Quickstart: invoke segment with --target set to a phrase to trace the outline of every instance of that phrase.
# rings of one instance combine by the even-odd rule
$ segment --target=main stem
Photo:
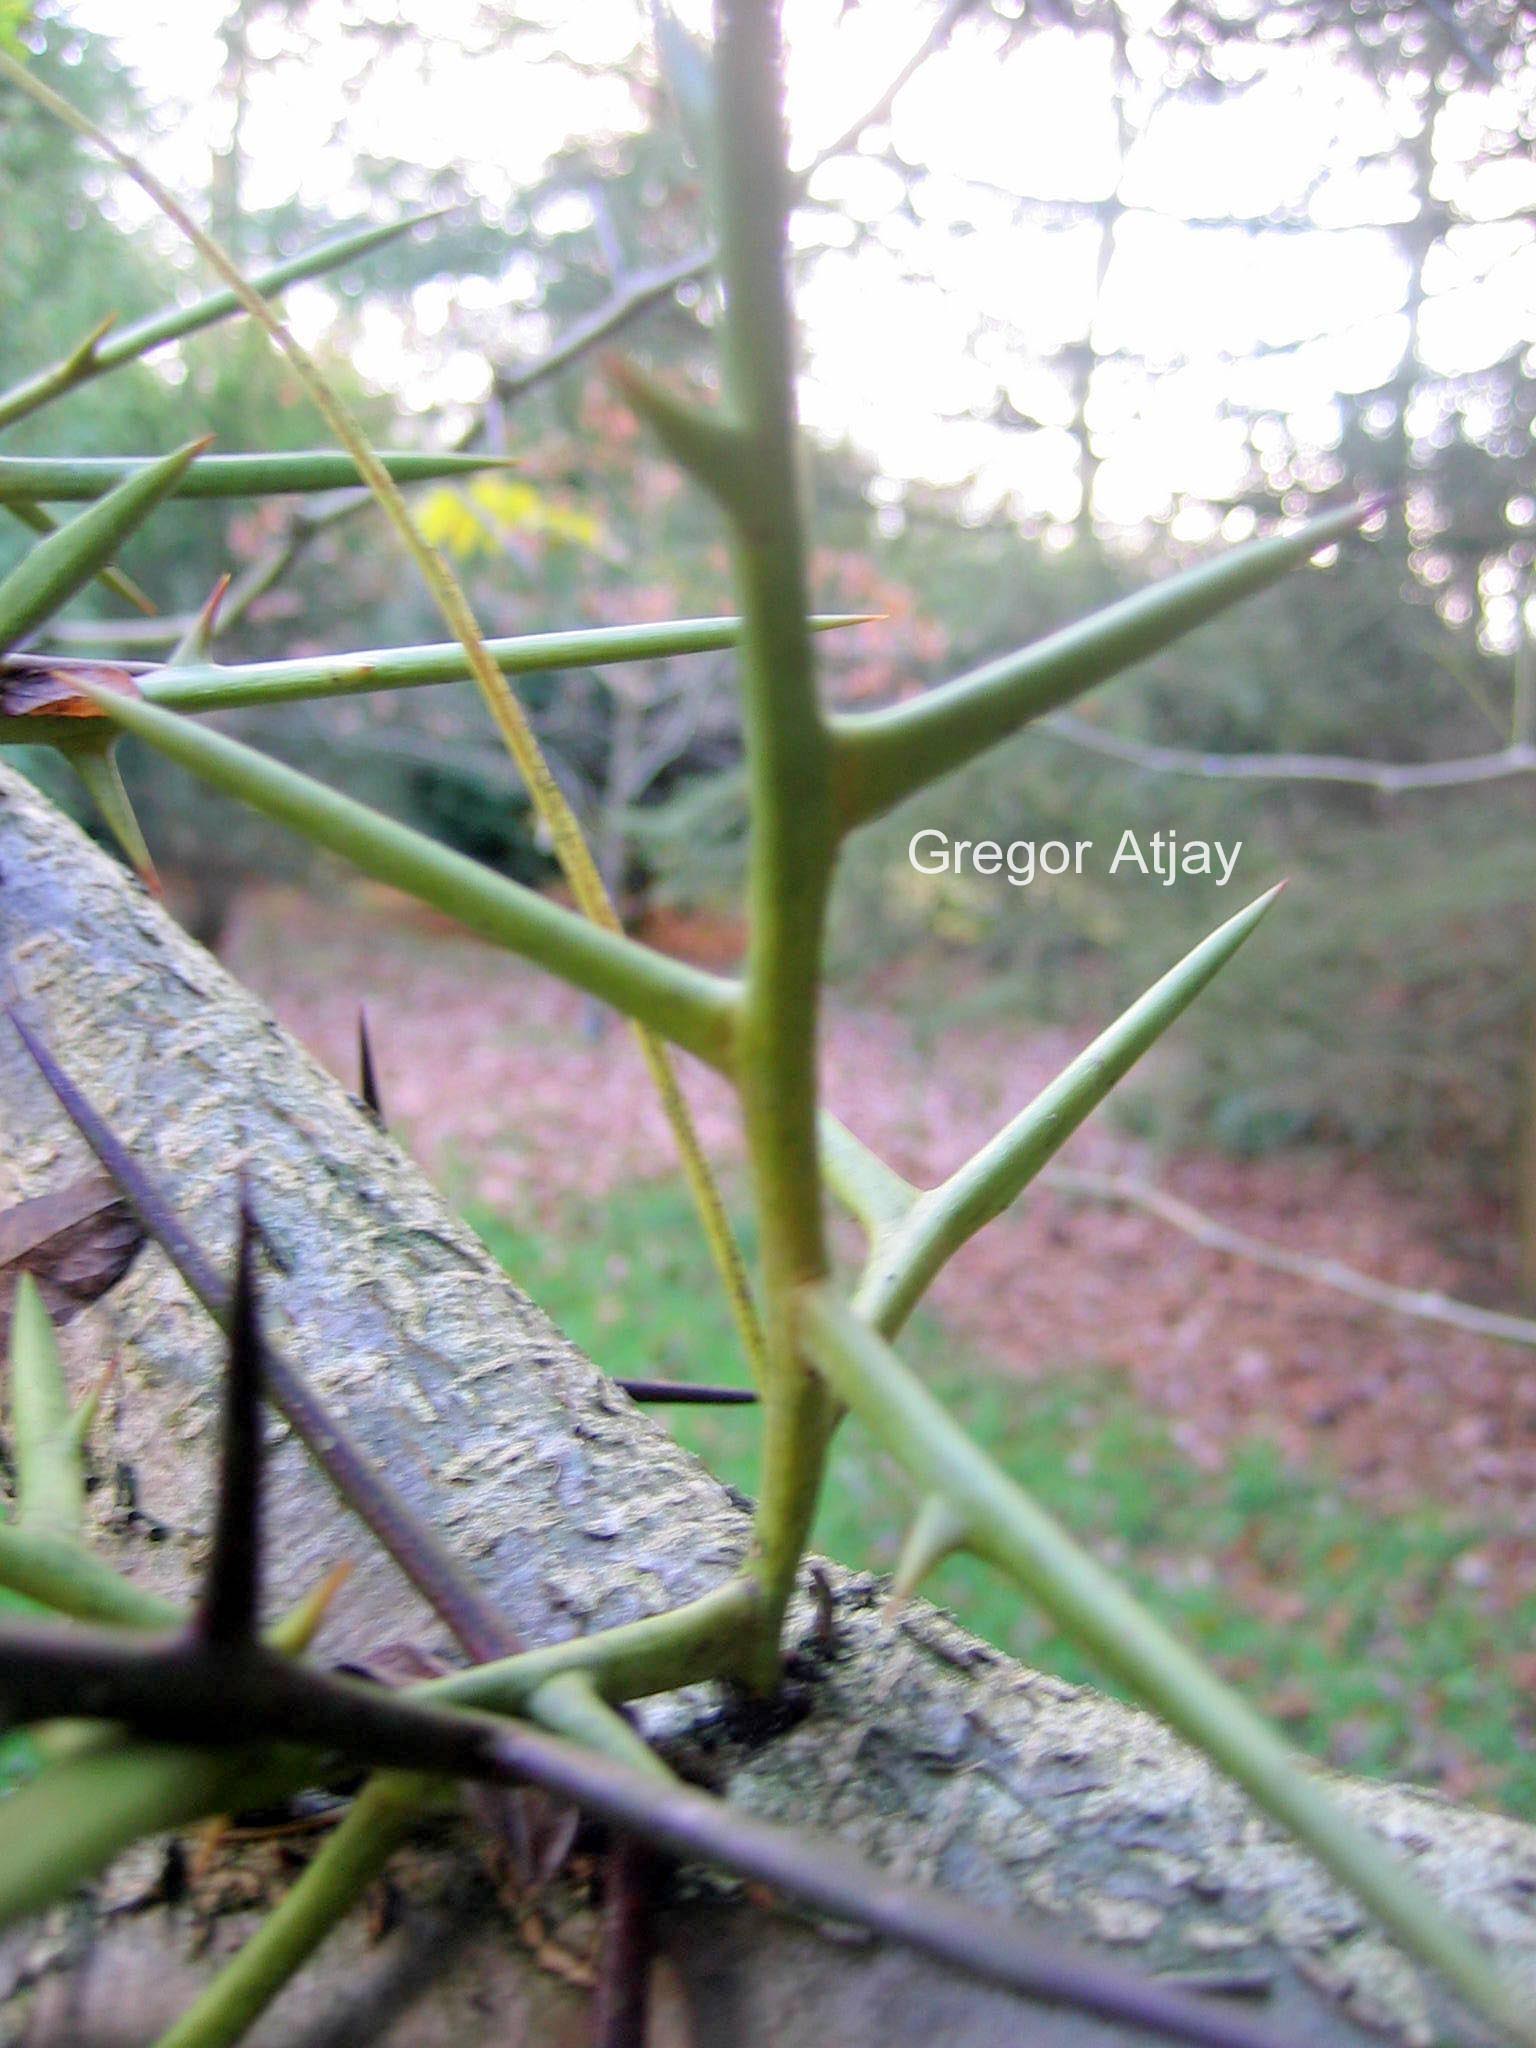
[[[724,342],[726,397],[734,445],[726,493],[743,630],[742,680],[752,828],[748,880],[750,938],[737,1067],[760,1224],[768,1358],[756,1568],[765,1601],[763,1646],[751,1677],[768,1684],[776,1671],[778,1632],[814,1512],[834,1410],[799,1349],[792,1306],[797,1288],[827,1272],[816,1124],[818,988],[826,902],[835,848],[831,739],[819,705],[809,631],[790,316],[785,281],[787,192],[781,112],[781,50],[776,7],[768,0],[717,0],[715,49],[721,263],[726,305]]]

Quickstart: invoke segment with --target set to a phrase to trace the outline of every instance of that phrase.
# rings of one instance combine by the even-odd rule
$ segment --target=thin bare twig
[[[1349,1295],[1372,1306],[1481,1337],[1536,1349],[1536,1319],[1481,1308],[1433,1290],[1416,1290],[1382,1281],[1334,1259],[1294,1251],[1236,1231],[1181,1199],[1136,1176],[1050,1166],[1036,1182],[1063,1193],[1141,1209],[1177,1229],[1205,1247]]]
[[[698,247],[671,263],[652,270],[634,273],[620,282],[612,295],[590,314],[575,323],[545,355],[522,369],[495,371],[492,392],[502,403],[517,399],[617,333],[653,307],[666,301],[679,287],[704,275],[716,261],[716,250],[711,244]]]
[[[802,192],[816,171],[829,161],[852,150],[866,129],[883,122],[888,118],[895,99],[927,60],[946,45],[956,25],[976,5],[976,0],[951,0],[923,40],[875,99],[836,138],[819,150],[793,178],[794,189]]]
[[[1081,748],[1148,770],[1217,779],[1325,782],[1368,787],[1388,795],[1490,782],[1536,772],[1536,745],[1520,740],[1491,753],[1425,763],[1390,763],[1355,757],[1288,753],[1220,754],[1150,743],[1120,735],[1068,714],[1043,718],[1038,728]]]

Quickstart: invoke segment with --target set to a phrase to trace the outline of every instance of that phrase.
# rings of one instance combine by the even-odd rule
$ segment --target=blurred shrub
[[[834,903],[834,961],[853,990],[870,974],[911,997],[912,1028],[929,1033],[967,1022],[1099,1024],[1215,924],[1284,875],[1292,888],[1259,940],[1193,1011],[1116,1112],[1139,1135],[1170,1146],[1205,1142],[1249,1154],[1300,1142],[1345,1142],[1415,1181],[1508,1194],[1525,1107],[1536,984],[1536,878],[1532,878],[1529,791],[1512,782],[1390,798],[1357,786],[1221,780],[1138,771],[1038,730],[870,829],[852,845]],[[1320,751],[1393,760],[1436,759],[1498,747],[1507,735],[1508,672],[1410,590],[1401,561],[1379,548],[1361,551],[1339,571],[1315,570],[1198,633],[1084,709],[1117,732],[1210,752]],[[1051,554],[1000,521],[978,533],[915,519],[881,555],[882,571],[910,576],[920,602],[948,627],[951,664],[978,661],[1074,617],[1145,576],[1090,544]],[[671,894],[691,901],[729,884],[740,809],[734,785],[718,780],[680,795],[654,839]],[[1002,877],[918,875],[907,858],[912,833],[931,826],[957,838],[1094,840],[1083,874],[1013,887]],[[1122,833],[1172,828],[1181,838],[1244,842],[1231,885],[1182,878],[1174,888],[1108,864]]]

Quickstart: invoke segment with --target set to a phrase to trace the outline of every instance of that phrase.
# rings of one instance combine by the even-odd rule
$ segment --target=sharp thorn
[[[166,660],[166,666],[171,667],[205,663],[212,660],[213,645],[218,629],[220,608],[232,584],[232,575],[227,571],[218,578],[203,605]]]
[[[65,360],[65,369],[74,376],[78,376],[90,367],[100,343],[117,323],[119,317],[116,312],[110,312],[97,322],[68,355]]]
[[[266,1632],[268,1646],[284,1654],[298,1657],[308,1648],[322,1625],[335,1598],[354,1570],[352,1561],[343,1559],[330,1569],[319,1582]]]
[[[727,508],[740,514],[747,506],[751,491],[750,466],[745,457],[745,437],[730,415],[719,409],[709,409],[687,397],[682,396],[625,358],[609,355],[602,366],[625,400],[653,431],[674,459]]]
[[[648,1379],[620,1378],[614,1382],[634,1400],[653,1404],[734,1405],[756,1404],[758,1396],[754,1389]]]
[[[381,1129],[385,1127],[386,1120],[369,1031],[365,1006],[359,1005],[358,1017],[359,1096],[368,1112]]]
[[[242,1184],[237,1257],[228,1331],[220,1464],[213,1545],[194,1627],[198,1639],[207,1647],[233,1648],[254,1640],[260,1593],[262,1423],[262,1362],[255,1279],[256,1228],[245,1189]]]
[[[922,1502],[905,1542],[894,1574],[890,1597],[893,1604],[904,1602],[938,1565],[964,1547],[968,1540],[967,1524],[948,1502],[937,1496],[931,1496]]]
[[[147,891],[158,900],[163,894],[162,885],[118,769],[114,741],[104,746],[94,744],[72,748],[68,756],[106,823]]]
[[[119,1372],[120,1360],[118,1354],[114,1352],[101,1372],[76,1407],[70,1419],[71,1441],[77,1452],[83,1453],[107,1392]]]

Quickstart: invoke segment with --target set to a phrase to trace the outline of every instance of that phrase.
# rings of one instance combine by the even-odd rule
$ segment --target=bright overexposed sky
[[[888,132],[904,160],[928,167],[913,189],[915,219],[895,213],[899,182],[871,157],[834,160],[812,188],[845,218],[808,213],[800,224],[799,306],[808,346],[802,405],[813,430],[865,445],[890,477],[962,482],[1039,518],[1070,520],[1078,500],[1066,388],[1044,355],[1085,335],[1094,276],[1094,228],[1014,220],[1009,194],[1093,202],[1112,190],[1117,160],[1104,41],[1049,29],[1003,59],[996,30],[964,25],[897,97]],[[1130,158],[1122,191],[1135,210],[1121,224],[1092,340],[1134,359],[1097,372],[1090,423],[1101,460],[1096,508],[1103,520],[1133,528],[1188,495],[1220,500],[1242,490],[1248,457],[1238,410],[1269,413],[1325,453],[1336,428],[1333,394],[1371,389],[1392,373],[1406,344],[1404,265],[1384,226],[1412,215],[1406,177],[1387,165],[1360,172],[1357,159],[1392,142],[1392,116],[1359,77],[1313,53],[1266,52],[1261,78],[1236,100],[1169,105],[1153,118]],[[524,11],[551,25],[487,49],[472,0],[318,0],[313,20],[334,23],[317,60],[282,65],[260,86],[246,128],[253,206],[300,196],[346,209],[349,155],[360,151],[462,168],[491,207],[512,205],[569,136],[633,127],[636,107],[617,65],[634,46],[639,11],[633,0],[553,0]],[[932,0],[870,0],[845,14],[826,0],[788,0],[791,129],[799,161],[841,132],[915,48],[936,14]],[[206,189],[208,151],[218,138],[221,0],[79,0],[67,17],[113,38],[127,63],[182,111],[153,147],[157,167],[193,192]],[[1477,371],[1536,334],[1536,220],[1479,220],[1451,232],[1432,273],[1420,349],[1434,371]],[[1536,166],[1529,158],[1465,172],[1488,102],[1482,85],[1468,88],[1441,125],[1441,192],[1478,217],[1536,207]],[[384,59],[349,102],[355,56],[342,24],[371,16],[419,21],[424,33]],[[400,324],[380,307],[363,324],[359,367],[385,384],[411,381]],[[1184,225],[1177,214],[1253,215],[1305,199],[1316,231],[1266,236]],[[470,351],[434,355],[435,396],[471,401],[483,369]],[[457,307],[438,285],[416,307],[422,328],[451,337]],[[984,417],[999,391],[1038,426],[1009,432]],[[461,302],[482,332],[498,288],[474,279]],[[859,222],[880,225],[880,236],[846,249]],[[513,309],[527,282],[510,273],[502,302]],[[316,289],[306,316],[322,319],[326,301]]]

